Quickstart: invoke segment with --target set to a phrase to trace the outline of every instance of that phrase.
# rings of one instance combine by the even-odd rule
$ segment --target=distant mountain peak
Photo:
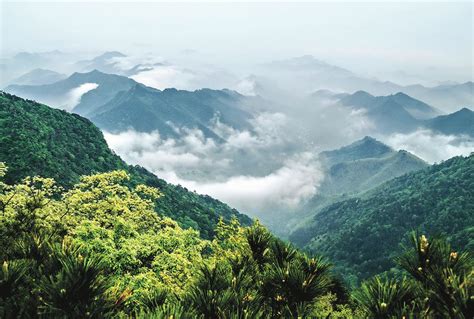
[[[366,136],[360,140],[356,141],[353,143],[345,147],[350,147],[352,148],[364,146],[371,146],[380,147],[387,150],[388,151],[392,151],[392,149],[391,148],[380,141],[379,141],[373,137],[369,136]]]
[[[394,94],[394,96],[399,97],[408,98],[412,99],[413,98],[408,95],[402,92],[396,92],[398,93]]]
[[[351,161],[369,158],[379,158],[387,155],[395,151],[390,147],[370,136],[365,136],[365,137],[352,143],[348,145],[335,150],[330,151],[326,151],[321,153],[322,157],[327,159],[333,164],[347,161]]]
[[[466,107],[464,107],[459,110],[453,113],[454,114],[470,114],[474,113],[474,111],[473,111],[470,109]]]
[[[94,60],[99,59],[108,59],[116,57],[126,57],[126,55],[118,51],[108,51],[94,58]]]
[[[374,97],[374,96],[367,92],[362,90],[359,90],[355,92],[351,95],[355,97],[360,96]]]

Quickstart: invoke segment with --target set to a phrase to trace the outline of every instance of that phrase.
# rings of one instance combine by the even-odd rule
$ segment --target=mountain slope
[[[391,258],[398,253],[398,249],[393,250],[412,229],[419,229],[430,234],[440,233],[446,235],[455,246],[461,248],[474,249],[474,227],[474,156],[464,157],[456,157],[437,165],[393,179],[360,196],[332,204],[318,212],[309,223],[293,232],[290,237],[291,241],[303,248],[327,255],[337,264],[342,265],[341,270],[347,273],[348,277],[362,279],[374,274],[389,270],[393,265]]]
[[[395,177],[397,177],[409,172],[425,168],[427,165],[424,161],[410,153],[405,151],[397,151],[371,137],[366,137],[349,145],[336,150],[328,151],[319,154],[326,172],[325,178],[319,189],[318,196],[331,196],[345,194],[355,194],[367,190]]]
[[[89,119],[102,129],[113,132],[125,131],[132,128],[138,131],[147,132],[158,130],[163,137],[178,137],[177,128],[200,129],[207,136],[220,140],[220,136],[212,130],[213,122],[218,116],[219,121],[236,129],[252,129],[250,121],[263,103],[261,98],[243,96],[234,91],[205,89],[190,91],[171,89],[159,90],[145,86],[123,76],[103,73],[96,70],[86,73],[75,73],[68,78],[48,85],[32,86],[12,85],[6,88],[7,92],[60,108],[71,110]],[[84,87],[85,92],[80,93]]]
[[[126,77],[110,74],[106,74],[95,70],[87,73],[75,73],[66,79],[47,85],[10,85],[5,90],[6,92],[47,104],[57,108],[66,109],[74,109],[76,113],[86,116],[100,106],[112,99],[118,92],[127,90],[134,86],[136,82]],[[97,84],[96,88],[88,91],[81,95],[81,86],[87,84]],[[76,94],[74,90],[78,90]]]
[[[319,187],[317,194],[309,200],[295,212],[288,216],[286,227],[280,235],[287,236],[296,229],[305,226],[320,210],[333,203],[347,199],[378,186],[389,180],[407,173],[425,168],[429,165],[419,158],[404,150],[397,151],[371,137],[367,136],[362,139],[351,144],[335,150],[321,152],[319,155],[324,173],[324,179]]]
[[[439,111],[427,104],[413,98],[403,93],[398,93],[394,95],[384,96],[374,96],[364,91],[358,91],[350,95],[339,95],[339,103],[345,106],[365,109],[367,117],[374,123],[379,131],[384,133],[403,132],[409,132],[419,128],[427,128],[437,132],[449,135],[463,135],[474,136],[474,112],[465,107],[453,113],[445,115],[439,115]],[[338,95],[332,94],[333,99],[337,99]]]
[[[5,93],[0,93],[0,161],[5,163],[10,167],[5,178],[7,182],[13,183],[27,176],[38,175],[55,178],[60,185],[67,187],[78,181],[81,175],[120,169],[128,171],[132,177],[132,183],[142,183],[159,188],[165,195],[156,202],[156,209],[159,214],[171,217],[185,227],[192,227],[200,231],[204,238],[212,238],[214,227],[221,216],[228,221],[232,216],[236,216],[245,225],[250,224],[250,219],[225,204],[210,197],[196,194],[182,187],[169,184],[139,166],[129,166],[109,149],[100,130],[88,120],[80,116],[55,109]]]
[[[437,117],[433,119],[429,120],[425,123],[425,127],[426,127],[434,131],[442,133],[448,135],[457,135],[464,134],[474,138],[474,112],[466,108],[464,108],[456,112],[450,114]]]
[[[426,87],[419,85],[415,85],[403,87],[399,90],[411,96],[426,102],[438,108],[447,112],[452,112],[461,107],[474,107],[474,83],[470,81],[465,83],[457,84],[441,85],[433,87]]]
[[[342,162],[351,161],[370,158],[379,158],[388,155],[394,151],[388,146],[382,143],[371,137],[367,136],[362,139],[358,141],[354,142],[349,145],[345,146],[335,150],[321,152],[320,154],[323,158],[327,165],[334,165]]]
[[[253,116],[243,109],[247,98],[235,92],[224,90],[217,90],[203,89],[195,91],[188,91],[172,89],[166,89],[162,91],[150,88],[137,84],[128,91],[120,93],[113,99],[101,107],[90,117],[93,122],[103,129],[110,131],[121,131],[131,128],[140,131],[148,131],[159,130],[163,136],[176,135],[175,127],[199,128],[206,136],[217,137],[216,133],[212,132],[212,121],[217,114],[220,121],[237,129],[251,129],[249,121]]]
[[[39,85],[50,84],[62,80],[68,76],[51,70],[45,69],[37,68],[17,78],[10,81],[10,83],[18,85]]]
[[[427,164],[415,156],[405,151],[398,151],[381,158],[371,158],[339,163],[331,166],[325,180],[321,186],[320,193],[326,195],[353,194],[370,189],[386,181],[404,174],[405,173],[418,170],[427,166]]]
[[[414,118],[408,120],[412,121],[414,119],[421,120],[435,117],[435,116],[439,115],[439,111],[431,106],[423,102],[413,98],[403,93],[399,92],[395,94],[386,96],[374,96],[364,91],[358,91],[353,94],[342,97],[340,101],[343,105],[366,109],[370,112],[372,112],[383,107],[386,111],[390,109],[398,109],[396,113],[405,112],[410,116],[404,115],[405,119],[412,117]],[[392,110],[392,115],[394,115],[394,111]]]

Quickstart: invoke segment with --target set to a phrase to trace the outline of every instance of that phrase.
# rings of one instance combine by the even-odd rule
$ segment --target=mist
[[[1,26],[1,55],[6,58],[21,51],[42,52],[56,50],[91,57],[102,51],[118,50],[128,55],[148,53],[152,57],[172,57],[178,64],[183,61],[202,62],[230,69],[234,74],[249,66],[301,55],[311,54],[331,64],[342,66],[364,76],[381,78],[404,84],[420,83],[431,84],[448,80],[464,82],[472,79],[472,2],[443,3],[439,2],[362,3],[354,2],[345,3],[325,1],[314,3],[149,3],[115,2],[111,5],[105,1],[95,3],[62,1],[48,2],[33,1],[20,3],[5,1],[0,4],[2,21]]]
[[[8,88],[18,78],[34,69],[43,68],[69,76],[75,72],[86,73],[93,70],[123,76],[157,90],[172,88],[191,91],[207,88],[218,90],[227,89],[240,98],[251,98],[253,103],[238,106],[251,116],[245,129],[225,124],[217,113],[207,126],[218,138],[209,136],[197,127],[178,126],[171,122],[167,123],[176,137],[164,137],[157,131],[138,131],[131,128],[120,132],[104,131],[108,145],[128,163],[141,165],[167,181],[219,199],[249,215],[267,220],[278,213],[295,211],[316,195],[328,174],[319,156],[322,151],[336,149],[372,135],[396,150],[404,149],[429,163],[437,163],[457,155],[469,155],[474,149],[474,141],[470,135],[447,135],[417,126],[411,131],[383,131],[368,109],[347,106],[339,101],[342,97],[361,90],[376,96],[385,96],[403,92],[434,107],[439,114],[445,115],[465,106],[472,107],[472,90],[463,88],[464,82],[473,80],[472,42],[472,3],[255,3],[206,3],[113,3],[24,3],[2,2],[1,7],[1,71],[0,86]],[[100,90],[100,83],[89,82],[71,85],[59,93],[27,97],[73,113],[82,98]]]

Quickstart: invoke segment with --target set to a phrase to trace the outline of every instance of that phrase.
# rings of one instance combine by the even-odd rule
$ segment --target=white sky
[[[20,2],[6,2],[0,0],[1,30],[1,53],[7,55],[19,51],[47,51],[56,49],[72,52],[118,50],[126,53],[151,52],[170,58],[184,50],[191,49],[208,56],[211,62],[236,66],[307,54],[311,54],[318,58],[350,69],[365,75],[375,75],[402,70],[408,73],[430,72],[440,80],[470,80],[473,75],[473,2],[440,3],[436,1],[410,2],[406,1],[394,2],[343,3],[338,1],[310,3],[194,3],[160,3],[100,1],[101,3],[61,1],[42,3],[38,1]]]

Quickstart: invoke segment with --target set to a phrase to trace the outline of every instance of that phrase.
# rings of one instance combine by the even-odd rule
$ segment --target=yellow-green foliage
[[[343,284],[332,272],[332,265],[320,257],[310,258],[290,245],[274,237],[258,221],[244,229],[236,218],[227,223],[218,221],[213,241],[202,239],[196,230],[181,228],[174,220],[157,216],[154,205],[161,195],[159,190],[142,185],[130,186],[128,174],[123,170],[105,173],[82,177],[78,184],[66,191],[49,178],[27,177],[21,183],[11,186],[0,183],[0,317],[46,317],[101,318],[106,317],[183,318],[399,318],[403,316],[418,318],[468,318],[473,306],[473,260],[469,253],[456,252],[442,239],[427,240],[425,236],[413,237],[414,246],[398,259],[399,265],[412,277],[404,280],[375,278],[365,283],[353,296],[352,303]],[[0,177],[5,175],[6,167],[0,162]]]
[[[53,180],[38,177],[26,178],[22,183],[6,189],[0,196],[3,212],[0,216],[0,235],[2,239],[2,258],[8,257],[16,239],[32,233],[45,234],[45,237],[62,237],[81,247],[85,252],[101,256],[111,274],[115,286],[132,290],[134,294],[141,294],[144,290],[166,288],[179,295],[186,289],[196,268],[202,261],[202,250],[210,245],[209,241],[201,240],[197,231],[191,229],[183,230],[172,219],[159,217],[154,211],[154,200],[160,196],[159,190],[142,185],[130,190],[125,184],[130,177],[123,171],[112,172],[83,177],[70,191],[62,193]]]

